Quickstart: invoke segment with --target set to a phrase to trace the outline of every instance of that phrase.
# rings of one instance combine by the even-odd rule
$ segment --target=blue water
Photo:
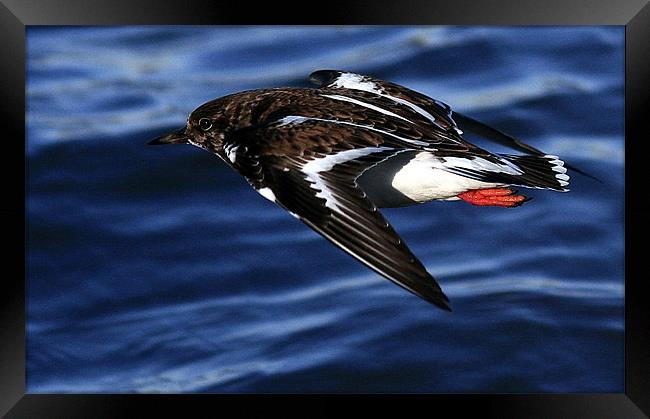
[[[622,392],[624,379],[624,199],[624,27],[535,28],[395,27],[244,28],[176,27],[28,28],[27,97],[27,386],[30,393],[47,392]],[[454,313],[443,312],[376,275],[252,190],[245,181],[214,156],[189,146],[147,147],[145,141],[185,123],[188,112],[209,99],[245,89],[308,85],[307,74],[323,67],[364,72],[411,87],[512,134],[603,179],[602,184],[573,173],[570,193],[526,190],[535,199],[516,209],[475,207],[462,202],[438,202],[383,212],[451,298]],[[496,152],[502,148],[480,142]]]

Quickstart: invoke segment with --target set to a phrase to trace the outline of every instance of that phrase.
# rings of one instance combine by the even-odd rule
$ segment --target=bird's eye
[[[203,131],[207,131],[211,129],[212,127],[212,122],[210,119],[206,118],[201,118],[200,120],[199,118],[198,124],[201,130]]]

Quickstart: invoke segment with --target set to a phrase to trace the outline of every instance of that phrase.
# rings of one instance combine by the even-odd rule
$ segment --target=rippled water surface
[[[623,27],[537,28],[392,27],[246,28],[176,27],[28,28],[27,144],[28,274],[27,384],[29,392],[614,392],[623,391],[624,240]],[[245,181],[215,157],[190,146],[146,147],[146,140],[183,124],[189,112],[208,99],[246,89],[282,86],[308,86],[307,74],[320,68],[338,68],[367,73],[414,88],[512,134],[601,178],[602,184],[574,173],[570,193],[526,190],[534,200],[516,209],[475,207],[462,202],[438,202],[384,212],[450,297],[454,313],[442,312],[365,268],[251,189]]]

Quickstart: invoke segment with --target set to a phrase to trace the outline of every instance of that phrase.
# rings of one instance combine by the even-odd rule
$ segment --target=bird
[[[401,85],[366,75],[340,70],[319,70],[310,74],[309,79],[317,87],[286,87],[249,90],[227,95],[204,103],[190,113],[185,126],[153,140],[147,144],[190,144],[214,154],[245,178],[258,193],[287,211],[335,245],[377,273],[441,309],[451,311],[450,301],[437,282],[378,209],[409,206],[436,200],[448,201],[461,200],[474,205],[516,208],[530,200],[512,189],[518,187],[567,192],[569,183],[567,168],[583,173],[554,155],[547,154],[499,130],[453,110],[447,104]],[[465,132],[470,132],[509,147],[524,154],[499,154],[490,152],[471,143],[465,137]]]

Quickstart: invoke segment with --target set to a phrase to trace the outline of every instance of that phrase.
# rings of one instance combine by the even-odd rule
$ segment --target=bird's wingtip
[[[448,312],[453,312],[453,311],[449,303],[447,302],[442,303],[438,304],[438,308],[439,307],[444,310]]]
[[[436,297],[431,298],[427,298],[427,302],[428,301],[437,307],[441,308],[441,309],[446,311],[451,312],[453,311],[450,305],[450,302],[448,298],[444,293],[440,293],[435,296]]]

